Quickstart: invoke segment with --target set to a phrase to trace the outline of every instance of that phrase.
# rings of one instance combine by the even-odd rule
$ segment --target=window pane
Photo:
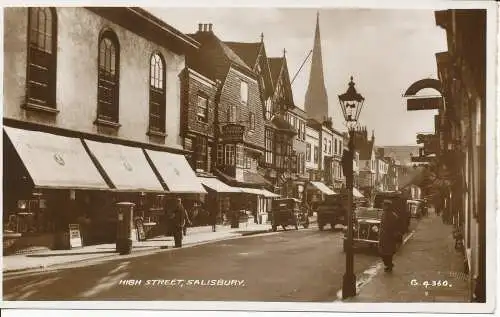
[[[241,102],[243,103],[247,103],[248,99],[248,84],[246,82],[242,81],[240,86]]]

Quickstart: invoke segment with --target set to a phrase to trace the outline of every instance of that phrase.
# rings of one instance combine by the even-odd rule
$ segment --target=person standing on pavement
[[[186,224],[189,220],[186,209],[183,206],[181,198],[177,198],[177,204],[173,212],[173,232],[175,244],[176,248],[182,247],[182,242],[184,230]]]
[[[397,239],[399,236],[399,230],[398,226],[399,218],[392,208],[392,200],[384,200],[383,205],[383,213],[381,223],[379,246],[379,252],[382,259],[384,263],[386,272],[392,272],[393,266],[393,255],[396,253]]]

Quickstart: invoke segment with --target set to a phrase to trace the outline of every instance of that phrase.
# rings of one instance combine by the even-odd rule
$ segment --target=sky
[[[416,145],[416,133],[434,131],[434,111],[406,111],[406,102],[402,95],[412,83],[423,78],[437,78],[435,53],[446,50],[446,31],[436,26],[433,10],[397,9],[294,8],[145,8],[167,23],[185,33],[195,33],[199,23],[212,23],[214,32],[222,41],[258,42],[262,32],[268,57],[282,56],[285,48],[291,80],[313,47],[316,13],[319,12],[325,82],[329,101],[329,113],[337,130],[345,130],[343,118],[337,96],[345,92],[351,74],[358,90],[366,99],[359,121],[370,131],[374,130],[376,145]],[[311,60],[310,56],[292,84],[295,104],[303,109],[305,93],[307,89]],[[421,91],[425,94],[437,94],[432,91]]]

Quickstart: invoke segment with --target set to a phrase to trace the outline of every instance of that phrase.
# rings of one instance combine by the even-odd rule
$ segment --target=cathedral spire
[[[328,99],[324,79],[322,56],[321,42],[319,20],[319,12],[317,12],[316,26],[315,30],[314,43],[311,64],[310,76],[304,104],[306,113],[309,118],[312,118],[322,122],[324,117],[329,117],[328,104]]]

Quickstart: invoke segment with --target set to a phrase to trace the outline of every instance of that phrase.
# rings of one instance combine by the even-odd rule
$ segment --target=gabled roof
[[[261,48],[262,43],[260,42],[251,43],[233,42],[224,42],[225,46],[226,45],[234,52],[245,62],[247,66],[253,69],[257,61],[258,56]]]
[[[211,31],[199,31],[195,33],[187,35],[193,38],[201,44],[199,52],[188,57],[187,61],[188,67],[191,67],[203,74],[212,79],[216,78],[220,79],[224,79],[230,66],[234,66],[239,70],[252,77],[256,76],[252,69],[228,46],[223,42]]]
[[[279,78],[283,62],[283,58],[281,57],[270,57],[272,58],[268,58],[269,67],[270,67],[271,76],[273,83],[277,83],[278,79]]]

